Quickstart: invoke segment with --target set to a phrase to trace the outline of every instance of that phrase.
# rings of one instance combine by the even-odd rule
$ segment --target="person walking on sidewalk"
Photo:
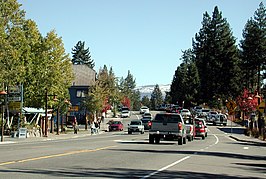
[[[74,130],[74,134],[77,134],[78,129],[78,125],[77,122],[76,117],[75,117],[72,123],[73,128]]]

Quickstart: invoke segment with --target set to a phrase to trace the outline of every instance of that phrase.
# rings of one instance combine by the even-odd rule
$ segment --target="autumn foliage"
[[[244,112],[248,112],[255,111],[257,106],[258,106],[258,98],[255,97],[256,94],[250,93],[249,90],[245,89],[244,88],[242,95],[238,97],[236,101],[238,106],[239,106],[240,110]]]

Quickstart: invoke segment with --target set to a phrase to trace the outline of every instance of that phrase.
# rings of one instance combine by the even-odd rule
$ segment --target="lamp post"
[[[6,104],[3,104],[4,103],[6,102],[5,98],[7,94],[7,92],[5,91],[0,91],[0,95],[3,96],[4,96],[4,101],[3,99],[2,107],[2,117],[1,132],[1,142],[5,141],[4,140],[4,105]]]
[[[49,96],[53,96],[55,101],[56,97],[56,95],[48,95],[48,91],[46,87],[45,92],[45,120],[44,124],[45,130],[44,128],[44,133],[43,137],[48,137],[48,98]],[[52,124],[51,127],[52,129]]]

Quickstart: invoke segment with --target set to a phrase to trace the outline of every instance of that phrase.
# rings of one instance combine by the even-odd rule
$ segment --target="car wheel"
[[[151,135],[149,135],[149,142],[150,144],[154,144],[154,137]]]
[[[186,137],[184,137],[183,140],[183,144],[186,144]]]
[[[178,141],[178,145],[182,145],[183,143],[183,138],[179,138]]]
[[[205,136],[202,136],[202,140],[206,139],[205,138]]]
[[[188,141],[191,142],[192,140],[192,136],[190,136],[189,138],[188,136]]]
[[[158,144],[160,143],[160,137],[156,137],[155,139],[155,143]]]
[[[207,131],[205,134],[205,137],[207,137]]]
[[[128,134],[132,134],[132,132],[130,131],[128,131]]]

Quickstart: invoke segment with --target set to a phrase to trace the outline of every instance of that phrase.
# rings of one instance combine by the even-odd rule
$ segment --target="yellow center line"
[[[82,153],[94,152],[107,149],[112,148],[117,146],[108,146],[106,147],[99,148],[95,149],[89,149],[91,150],[86,149],[86,150],[73,151],[65,153],[50,155],[38,157],[32,158],[21,160],[16,161],[12,161],[0,163],[0,166],[8,165],[17,163],[21,163],[26,162],[39,160],[44,159],[59,157],[70,155],[72,155]]]

